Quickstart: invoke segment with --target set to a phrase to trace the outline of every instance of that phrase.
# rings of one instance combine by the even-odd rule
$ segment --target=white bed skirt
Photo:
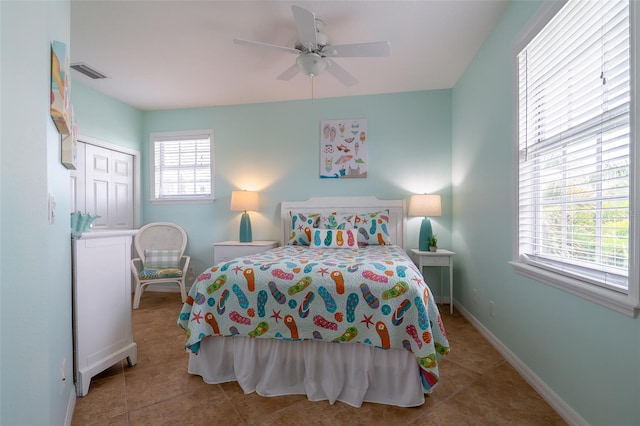
[[[415,356],[406,350],[394,349],[385,350],[362,344],[342,344],[311,340],[291,341],[242,337],[207,337],[202,341],[198,355],[190,354],[188,373],[202,376],[205,383],[214,384],[237,381],[245,393],[255,392],[263,396],[276,396],[296,394],[305,394],[310,401],[328,400],[332,405],[336,400],[359,408],[364,401],[406,407],[421,406],[425,400],[420,380],[419,368]]]

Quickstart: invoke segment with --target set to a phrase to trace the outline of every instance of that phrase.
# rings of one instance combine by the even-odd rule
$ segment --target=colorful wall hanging
[[[51,47],[51,81],[50,104],[50,114],[60,134],[69,134],[71,131],[69,117],[69,58],[66,46],[63,42],[53,41]]]
[[[74,115],[73,105],[70,105],[69,110],[69,116],[70,130],[69,134],[61,134],[61,163],[68,169],[76,170],[77,161],[77,126]]]
[[[346,119],[342,120],[321,120],[320,125],[320,178],[367,178],[367,147],[368,143],[367,136],[367,119]]]

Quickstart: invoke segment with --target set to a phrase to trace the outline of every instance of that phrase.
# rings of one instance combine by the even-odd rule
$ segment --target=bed
[[[241,257],[212,266],[199,275],[192,286],[178,319],[178,325],[186,331],[185,349],[189,352],[189,373],[201,376],[207,384],[237,381],[245,393],[255,392],[264,396],[303,394],[310,400],[341,401],[355,407],[370,402],[409,407],[424,404],[424,394],[434,391],[439,381],[438,360],[450,351],[445,330],[433,296],[421,273],[406,254],[404,241],[406,217],[404,200],[379,200],[374,197],[325,197],[306,200],[305,202],[281,202],[282,245],[263,253]]]

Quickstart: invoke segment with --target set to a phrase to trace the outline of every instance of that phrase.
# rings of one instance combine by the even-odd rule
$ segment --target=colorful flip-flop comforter
[[[215,266],[199,275],[191,288],[177,322],[187,333],[185,348],[194,353],[198,352],[201,340],[208,336],[245,336],[291,340],[312,339],[341,343],[361,343],[385,349],[396,348],[408,350],[414,354],[419,365],[423,388],[428,393],[439,380],[437,360],[450,350],[441,318],[434,299],[421,274],[402,248],[395,246],[367,246],[356,249],[313,248],[287,245],[260,254],[242,257]]]

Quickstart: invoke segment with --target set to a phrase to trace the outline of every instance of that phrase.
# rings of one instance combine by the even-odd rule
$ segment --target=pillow
[[[388,209],[381,211],[355,215],[354,226],[357,230],[359,245],[391,245],[391,239],[388,231],[389,213]]]
[[[163,250],[145,249],[145,259],[144,268],[147,269],[174,268],[178,268],[180,260],[180,250]]]
[[[354,229],[354,222],[355,214],[340,214],[334,212],[322,218],[319,224],[318,228],[333,229]]]
[[[299,245],[310,246],[311,230],[318,227],[318,224],[320,220],[320,213],[291,213],[291,230],[288,245]]]
[[[312,231],[312,237],[310,245],[311,248],[357,248],[357,235],[355,230],[351,229],[325,229],[317,228]]]

